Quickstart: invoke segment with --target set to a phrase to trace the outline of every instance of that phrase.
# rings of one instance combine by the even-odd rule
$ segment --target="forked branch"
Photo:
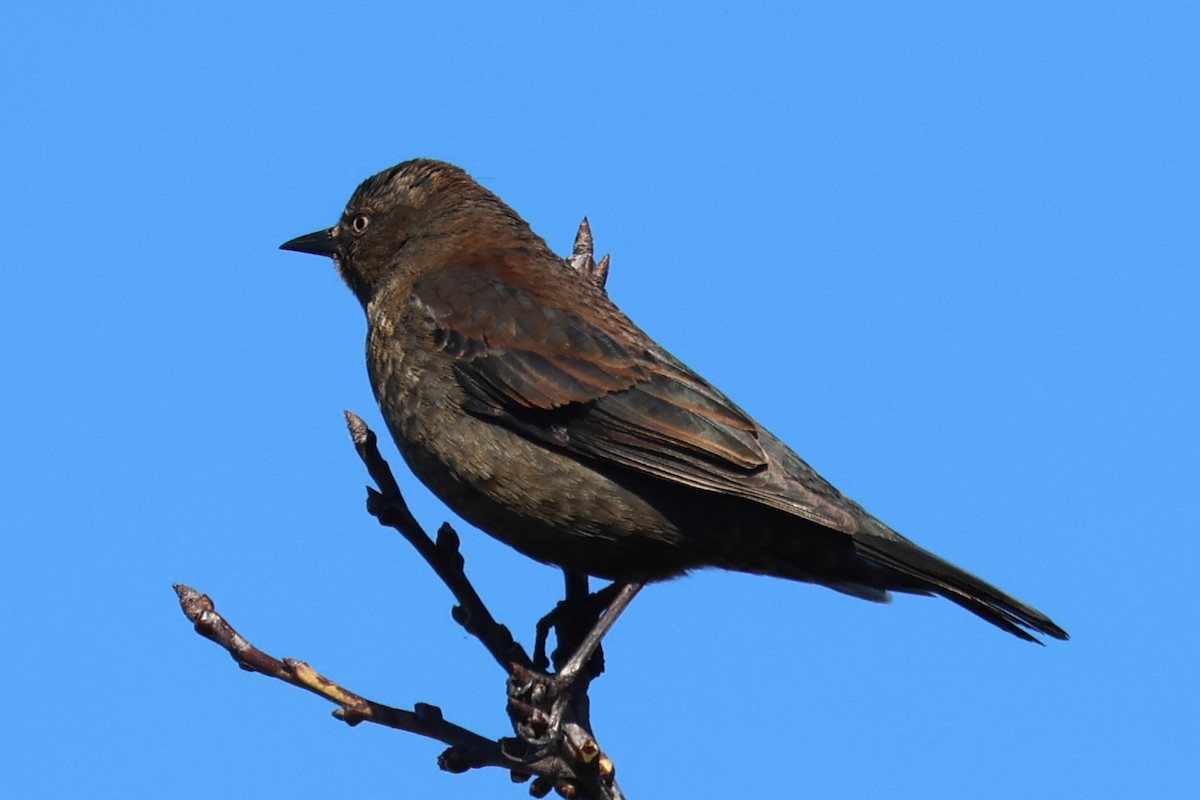
[[[493,740],[445,720],[439,707],[419,702],[409,711],[364,698],[312,669],[306,662],[290,658],[278,659],[257,648],[218,613],[210,597],[180,583],[174,586],[183,610],[197,632],[224,648],[243,669],[272,677],[322,697],[338,706],[333,715],[350,725],[369,722],[431,738],[449,745],[437,760],[441,769],[455,773],[481,767],[508,768],[516,781],[534,777],[528,791],[539,798],[554,790],[564,797],[616,800],[624,797],[614,779],[615,768],[591,734],[587,693],[590,682],[603,669],[598,640],[639,587],[632,585],[610,587],[602,596],[618,599],[606,612],[604,603],[588,602],[587,576],[567,574],[568,598],[538,632],[538,665],[513,638],[508,628],[496,621],[466,576],[457,533],[444,523],[434,539],[427,534],[411,513],[388,465],[378,450],[376,436],[359,416],[346,411],[346,419],[356,450],[378,488],[368,488],[367,509],[381,524],[394,528],[408,541],[448,587],[457,601],[451,616],[479,641],[507,674],[508,712],[517,735]],[[602,287],[608,274],[608,255],[598,263],[593,258],[591,232],[586,219],[581,223],[570,264],[586,279]],[[558,674],[547,673],[542,662],[548,628],[555,628],[559,645],[554,658]]]

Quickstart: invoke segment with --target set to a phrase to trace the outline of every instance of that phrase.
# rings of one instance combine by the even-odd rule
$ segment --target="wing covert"
[[[414,301],[421,304],[431,320],[435,344],[454,357],[453,371],[468,398],[468,410],[515,427],[524,433],[578,453],[690,485],[714,488],[724,473],[737,478],[764,468],[768,459],[759,443],[755,423],[718,391],[657,346],[602,295],[568,309],[554,303],[555,295],[504,280],[503,272],[474,269],[442,269],[423,277],[414,289]]]

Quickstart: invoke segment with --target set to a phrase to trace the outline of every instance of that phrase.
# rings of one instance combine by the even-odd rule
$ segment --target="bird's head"
[[[448,256],[461,251],[483,230],[500,245],[508,236],[533,237],[525,222],[492,193],[477,183],[463,169],[447,163],[423,158],[403,162],[366,179],[352,195],[337,225],[284,242],[281,249],[333,257],[340,274],[364,306],[392,276],[434,268]]]

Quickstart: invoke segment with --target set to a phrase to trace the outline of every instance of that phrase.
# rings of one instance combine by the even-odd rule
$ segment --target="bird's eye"
[[[370,222],[369,216],[359,214],[352,220],[351,225],[354,232],[360,234],[366,230]]]

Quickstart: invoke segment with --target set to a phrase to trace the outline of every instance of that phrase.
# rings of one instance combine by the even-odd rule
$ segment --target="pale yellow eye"
[[[352,221],[351,225],[354,232],[360,234],[366,230],[370,222],[369,216],[364,215],[357,215]]]

